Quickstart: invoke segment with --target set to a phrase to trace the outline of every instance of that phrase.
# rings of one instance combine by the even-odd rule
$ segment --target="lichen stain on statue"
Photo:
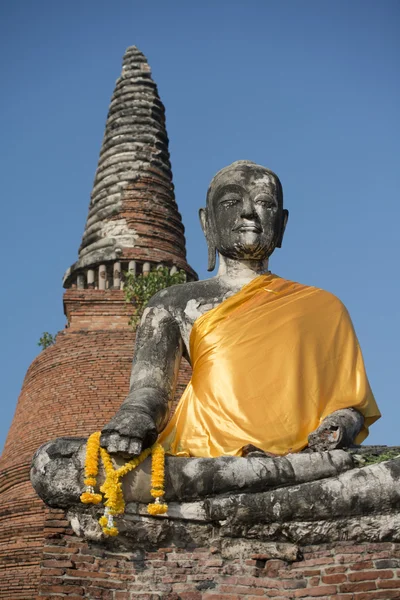
[[[207,240],[209,270],[213,270],[219,256],[218,274],[208,280],[184,283],[161,291],[151,299],[138,326],[130,392],[117,413],[103,429],[100,444],[112,456],[116,469],[158,441],[167,453],[165,469],[165,498],[169,506],[167,516],[149,517],[145,508],[150,499],[150,458],[123,479],[126,513],[117,520],[121,535],[113,542],[126,547],[138,543],[152,547],[160,543],[202,543],[212,535],[223,547],[225,538],[238,537],[264,544],[272,542],[316,543],[343,539],[400,541],[399,491],[400,458],[363,467],[361,455],[378,455],[385,450],[357,445],[367,437],[369,427],[380,415],[367,379],[360,349],[348,313],[339,300],[328,292],[283,279],[269,271],[269,256],[281,245],[288,217],[279,178],[266,168],[247,161],[239,161],[218,172],[209,186],[206,209],[200,209],[200,221]],[[102,539],[96,520],[101,512],[98,506],[88,507],[78,503],[82,492],[86,439],[60,438],[41,447],[35,456],[30,477],[37,492],[49,505],[67,508],[75,531],[92,539]],[[168,420],[182,355],[191,362],[194,374],[172,418]],[[100,467],[98,485],[105,479]]]

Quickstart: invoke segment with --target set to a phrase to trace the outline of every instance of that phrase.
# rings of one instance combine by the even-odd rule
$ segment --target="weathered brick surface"
[[[39,354],[27,372],[13,421],[0,462],[0,597],[8,600],[34,597],[39,578],[39,562],[44,541],[59,539],[67,523],[56,519],[47,521],[45,535],[43,529],[45,508],[32,489],[29,479],[29,469],[33,453],[41,444],[60,436],[87,436],[104,425],[119,407],[128,390],[134,342],[134,333],[128,323],[132,309],[125,304],[122,292],[113,290],[67,290],[65,294],[65,307],[71,326],[60,333],[55,344]],[[46,554],[42,559],[48,563],[42,568],[57,568],[55,562],[69,560],[72,549],[65,554],[54,548],[53,556]],[[175,398],[180,397],[190,377],[190,366],[183,361]],[[55,573],[47,573],[51,577],[56,577]],[[88,555],[86,564],[93,558]],[[107,597],[101,592],[98,598]]]
[[[42,502],[36,496],[28,480],[9,488],[0,495],[0,598],[5,600],[31,598],[32,590],[36,590],[39,582],[39,565],[43,543],[43,531],[45,508]],[[3,478],[7,477],[7,473],[3,473]]]
[[[66,288],[77,283],[77,274],[86,279],[88,268],[96,270],[101,263],[112,269],[113,261],[137,261],[140,270],[144,262],[174,266],[184,270],[191,279],[197,279],[196,275],[186,261],[184,229],[175,199],[169,153],[165,119],[165,109],[159,97],[156,85],[151,76],[151,70],[144,55],[135,46],[127,49],[123,59],[122,73],[116,83],[110,106],[90,203],[88,217],[79,252],[78,262],[73,265],[67,274],[65,282]]]
[[[134,343],[134,333],[128,323],[131,310],[126,306],[121,292],[110,290],[103,292],[96,290],[68,290],[65,295],[65,306],[72,325],[58,334],[56,343],[38,355],[30,367],[26,375],[13,422],[8,435],[1,461],[0,493],[10,486],[26,480],[32,455],[39,446],[50,439],[64,435],[75,436],[86,436],[106,423],[119,407],[128,390]],[[177,397],[190,379],[190,366],[183,361],[177,392]],[[116,315],[121,317],[121,323],[114,327]],[[101,303],[96,296],[101,295]]]
[[[121,600],[147,599],[168,600],[259,600],[263,598],[283,599],[356,600],[400,599],[400,570],[396,569],[400,554],[400,544],[356,544],[348,542],[301,547],[303,558],[291,564],[281,560],[255,559],[250,555],[234,559],[224,559],[216,548],[160,548],[148,553],[136,548],[130,553],[112,552],[109,548],[71,536],[66,527],[66,535],[48,539],[44,548],[45,556],[52,556],[51,563],[43,557],[41,568],[41,576],[37,600],[47,598],[78,598]],[[45,523],[65,523],[63,511],[49,511]],[[326,559],[317,569],[303,565],[322,558]],[[382,552],[386,552],[391,558],[381,559]],[[73,564],[68,568],[66,562]]]

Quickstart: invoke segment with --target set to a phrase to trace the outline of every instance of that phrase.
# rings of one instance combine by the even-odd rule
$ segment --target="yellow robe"
[[[245,445],[250,444],[277,455],[300,451],[307,446],[308,435],[317,428],[325,417],[339,409],[354,407],[365,416],[365,424],[355,442],[360,443],[368,434],[368,426],[380,417],[366,374],[360,348],[347,310],[336,297],[325,291],[286,280],[270,274],[257,277],[240,291],[197,319],[193,327],[190,340],[193,374],[172,418],[160,437],[161,444],[173,455],[201,457],[214,457],[222,455],[240,456]]]

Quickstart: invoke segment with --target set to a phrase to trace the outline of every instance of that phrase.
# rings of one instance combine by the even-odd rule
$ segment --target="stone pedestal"
[[[367,600],[400,598],[400,487],[400,457],[373,464],[368,462],[396,455],[400,449],[366,448],[318,453],[295,454],[277,458],[264,457],[203,459],[166,458],[166,497],[169,506],[167,515],[152,517],[147,514],[147,504],[150,500],[150,459],[124,479],[124,495],[127,502],[125,514],[116,520],[120,533],[116,538],[106,538],[97,522],[104,508],[79,504],[79,495],[83,488],[84,439],[63,438],[44,445],[35,456],[31,476],[34,487],[51,508],[46,525],[49,534],[44,553],[39,597],[58,597],[57,593],[81,597],[119,600],[139,598],[173,600],[234,600],[266,597],[278,599],[310,598]]]
[[[112,544],[89,541],[73,535],[62,510],[51,509],[45,525],[46,543],[43,556],[38,598],[60,599],[65,597],[111,600],[255,600],[270,598],[276,600],[301,599],[379,600],[399,599],[400,595],[400,544],[388,541],[368,542],[341,541],[317,545],[281,543],[262,543],[252,540],[218,538],[211,532],[201,545],[189,541],[167,544],[160,538],[151,551],[136,544],[129,551],[116,549]]]

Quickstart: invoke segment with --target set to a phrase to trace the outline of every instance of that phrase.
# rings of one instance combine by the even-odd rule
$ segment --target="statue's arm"
[[[361,430],[364,422],[364,416],[355,409],[351,408],[337,410],[325,418],[317,429],[308,436],[308,447],[313,450],[318,451],[330,450],[349,447],[353,444],[356,437]]]
[[[165,427],[174,393],[182,353],[183,343],[178,323],[164,306],[154,305],[146,308],[137,331],[135,351],[131,375],[130,390],[120,409],[107,425],[102,429],[101,443],[109,452],[133,456],[140,454],[141,450],[153,444],[159,432]]]

